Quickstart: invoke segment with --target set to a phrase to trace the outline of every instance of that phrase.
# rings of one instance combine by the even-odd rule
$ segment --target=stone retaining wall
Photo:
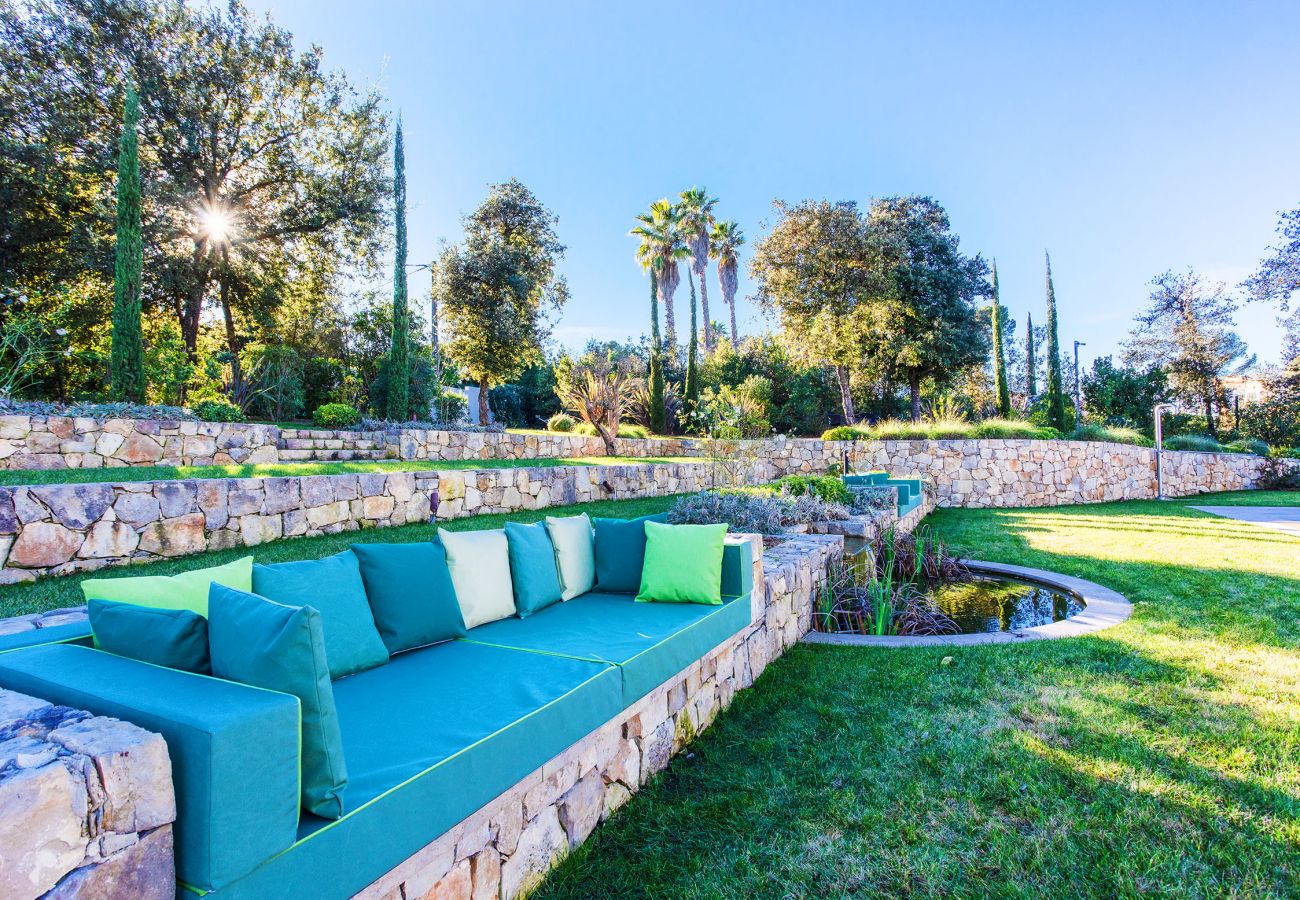
[[[99,898],[122,897],[163,900],[175,896],[172,825],[176,817],[170,760],[162,737],[126,722],[64,707],[0,688],[0,898]]]
[[[0,584],[233,547],[249,547],[280,538],[380,527],[596,501],[652,497],[711,488],[715,469],[707,462],[694,463],[371,473],[362,474],[0,487]],[[766,480],[771,473],[759,465],[746,475],[748,481]]]
[[[39,469],[92,468],[118,466],[199,465],[278,462],[279,429],[268,425],[116,419],[102,420],[77,417],[0,415],[0,469]]]

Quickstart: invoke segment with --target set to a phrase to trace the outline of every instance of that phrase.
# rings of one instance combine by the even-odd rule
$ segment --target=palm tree
[[[676,354],[675,321],[672,299],[681,280],[677,262],[689,255],[682,233],[680,211],[665,198],[652,203],[650,211],[635,217],[641,224],[629,233],[642,239],[636,254],[643,267],[656,273],[659,299],[664,306],[667,348],[674,359]]]
[[[679,205],[681,228],[692,259],[691,267],[700,285],[700,295],[703,318],[703,344],[706,352],[713,350],[713,341],[708,302],[706,273],[710,250],[710,228],[714,222],[713,209],[718,199],[709,197],[706,189],[693,188],[680,193],[681,201]]]
[[[745,243],[745,238],[737,222],[733,221],[725,221],[714,224],[711,236],[710,256],[717,261],[718,275],[724,303],[729,307],[731,338],[733,345],[738,343],[738,336],[735,307],[735,296],[738,284],[737,275],[738,262],[736,252],[739,247]]]

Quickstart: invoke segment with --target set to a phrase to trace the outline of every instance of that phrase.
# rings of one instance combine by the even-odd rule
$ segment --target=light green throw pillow
[[[129,603],[158,609],[189,610],[207,618],[209,587],[214,583],[245,592],[252,592],[253,556],[248,556],[220,566],[188,571],[172,576],[139,576],[87,579],[81,585],[86,600],[97,599]]]
[[[578,516],[566,517],[546,517],[545,524],[553,545],[562,590],[561,599],[566,601],[592,590],[595,582],[595,567],[594,534],[589,516],[585,513]]]
[[[446,552],[447,562],[456,596],[466,628],[471,629],[478,625],[514,616],[516,611],[509,559],[509,546],[504,530],[455,531],[439,528],[438,538]]]
[[[728,526],[724,524],[692,525],[669,525],[647,520],[645,524],[646,542],[645,559],[639,591],[635,599],[639,602],[685,602],[721,605],[721,580],[725,537]]]

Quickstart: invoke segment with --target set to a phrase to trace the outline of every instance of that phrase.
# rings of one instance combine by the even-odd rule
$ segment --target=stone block
[[[166,745],[161,736],[124,721],[105,717],[94,717],[50,731],[50,741],[91,759],[106,797],[100,812],[100,829],[120,833],[146,831],[174,821],[176,810],[172,786],[172,770]]]
[[[125,557],[133,553],[139,544],[140,537],[132,527],[122,522],[101,521],[93,525],[77,552],[79,558],[104,558]]]
[[[163,448],[161,444],[148,435],[136,430],[128,434],[122,444],[115,452],[105,455],[121,460],[129,465],[145,465],[157,463],[163,456]]]
[[[238,520],[243,542],[246,546],[254,546],[280,538],[283,533],[283,523],[280,515],[246,515]]]
[[[50,522],[33,522],[22,530],[9,553],[6,565],[24,568],[46,568],[60,565],[72,559],[82,543],[83,535],[59,524]]]
[[[151,522],[157,521],[161,516],[161,508],[157,499],[150,494],[142,493],[125,493],[115,499],[113,509],[117,519],[135,527],[141,527]]]
[[[182,516],[198,511],[197,492],[197,483],[193,481],[171,481],[159,483],[155,486],[153,493],[159,502],[163,518],[170,518]]]
[[[69,528],[82,530],[100,519],[114,502],[114,491],[110,484],[86,484],[82,485],[56,485],[30,488],[31,493],[41,501],[59,523]]]
[[[604,808],[604,782],[599,772],[592,769],[575,783],[557,803],[559,821],[567,834],[570,848],[575,847],[587,838],[599,822]]]
[[[35,898],[53,888],[60,879],[82,862],[89,840],[83,829],[91,805],[86,785],[79,771],[75,773],[57,759],[35,768],[6,769],[0,776],[0,897]]]
[[[501,865],[501,897],[508,900],[534,888],[553,864],[561,859],[568,849],[567,836],[561,824],[555,806],[548,806],[524,828],[514,852]]]
[[[174,841],[171,824],[155,829],[122,849],[107,855],[95,865],[80,868],[66,877],[46,896],[45,900],[111,900],[115,898],[130,898],[134,900],[170,900],[175,896]]]
[[[205,549],[205,520],[202,513],[193,513],[188,515],[153,523],[145,528],[141,534],[139,549],[149,553],[169,557],[180,556],[200,552]]]

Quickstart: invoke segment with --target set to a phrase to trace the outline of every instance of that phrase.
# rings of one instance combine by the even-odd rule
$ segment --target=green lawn
[[[217,565],[251,554],[260,562],[267,563],[317,558],[341,551],[355,542],[401,542],[427,540],[433,537],[437,527],[459,530],[500,528],[506,520],[522,522],[538,521],[549,515],[576,515],[585,512],[593,516],[629,518],[661,512],[671,506],[676,496],[619,501],[602,501],[502,514],[473,516],[431,524],[423,523],[391,528],[344,532],[324,536],[288,538],[251,548],[236,548],[58,578],[49,578],[23,584],[0,586],[0,617],[20,615],[84,603],[80,582],[86,578],[138,575],[167,575],[202,567]]]
[[[800,645],[778,661],[683,755],[552,874],[538,897],[780,897],[913,896],[973,897],[1298,896],[1300,887],[1300,539],[1189,510],[1190,503],[1250,502],[1300,506],[1300,493],[1197,497],[1180,503],[1141,502],[1031,510],[943,510],[928,518],[937,536],[973,556],[1058,570],[1100,582],[1126,594],[1136,605],[1132,620],[1097,636],[1014,646],[889,650]]]
[[[451,461],[407,461],[399,460],[316,462],[199,466],[110,467],[83,469],[37,470],[0,470],[0,486],[17,485],[164,480],[200,478],[237,478],[410,471],[484,469],[527,467],[551,467],[571,465],[607,465],[653,463],[700,462],[708,460],[698,457],[634,457],[608,456],[604,457],[469,460]]]

